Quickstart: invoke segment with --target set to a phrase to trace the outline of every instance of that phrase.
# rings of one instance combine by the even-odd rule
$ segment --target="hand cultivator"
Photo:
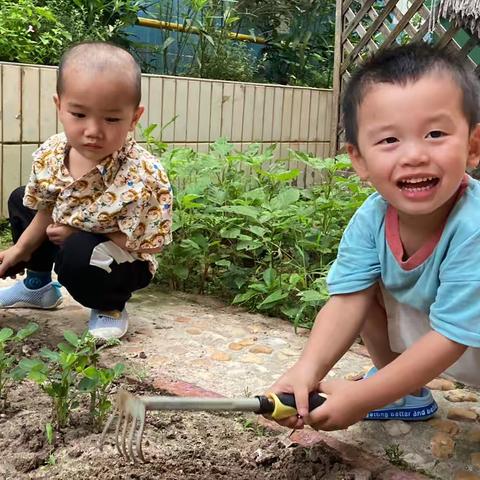
[[[115,410],[109,418],[102,433],[100,441],[100,449],[103,446],[106,434],[115,417],[118,417],[115,433],[115,438],[117,450],[126,459],[135,463],[138,458],[145,463],[141,445],[145,424],[146,411],[155,410],[224,411],[238,411],[251,412],[270,415],[274,419],[279,420],[297,414],[294,398],[293,394],[276,394],[272,393],[248,398],[213,398],[191,397],[153,396],[140,397],[135,396],[124,390],[120,390],[117,396]],[[320,405],[325,401],[325,397],[317,393],[311,393],[309,399],[309,409],[312,410]]]

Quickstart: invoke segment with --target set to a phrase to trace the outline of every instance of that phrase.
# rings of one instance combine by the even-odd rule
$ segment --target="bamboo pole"
[[[183,32],[200,35],[200,30],[196,27],[183,24],[174,23],[141,17],[138,17],[137,22],[138,25],[146,27],[174,31]],[[251,43],[262,44],[266,44],[267,40],[263,37],[257,37],[250,35],[231,32],[227,32],[227,37],[232,40],[242,41]]]

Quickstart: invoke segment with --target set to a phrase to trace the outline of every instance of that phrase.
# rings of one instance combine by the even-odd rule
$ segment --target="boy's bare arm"
[[[275,392],[287,392],[294,393],[296,399],[298,415],[305,416],[308,412],[308,393],[318,389],[318,383],[349,348],[361,330],[369,308],[375,297],[377,287],[373,286],[365,290],[356,293],[332,296],[318,314],[307,344],[299,360],[269,389]],[[302,427],[294,417],[280,423],[290,427]]]
[[[329,380],[320,383],[320,390],[328,395],[327,401],[312,413],[305,421],[315,428],[323,430],[332,430],[345,428],[365,417],[367,413],[397,400],[418,389],[440,374],[453,363],[463,354],[467,347],[451,340],[432,330],[424,336],[392,362],[367,379],[359,381]]]
[[[6,271],[11,267],[23,261],[27,261],[30,259],[31,255],[42,243],[46,238],[46,231],[47,227],[52,221],[50,210],[38,210],[32,221],[24,231],[15,245],[0,253],[0,277],[3,277]]]

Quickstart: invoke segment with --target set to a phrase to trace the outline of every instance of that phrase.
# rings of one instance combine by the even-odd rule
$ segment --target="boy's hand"
[[[0,252],[0,278],[5,278],[8,270],[16,265],[21,262],[28,261],[30,257],[23,251],[15,245],[14,245],[6,250]]]
[[[345,429],[349,426],[363,419],[369,411],[365,401],[362,398],[362,394],[359,390],[361,381],[351,381],[340,379],[333,379],[331,380],[321,381],[319,385],[319,391],[327,395],[327,399],[324,404],[314,410],[305,419],[305,423],[317,430],[327,431]]]
[[[276,421],[282,425],[289,428],[302,429],[305,423],[302,418],[308,415],[309,406],[309,402],[308,398],[310,393],[318,390],[318,382],[313,371],[298,363],[292,367],[270,387],[269,391],[276,393],[294,393],[298,415],[285,419]]]
[[[59,224],[54,223],[47,226],[46,233],[49,240],[56,245],[61,246],[69,236],[78,231],[78,229],[67,225]]]

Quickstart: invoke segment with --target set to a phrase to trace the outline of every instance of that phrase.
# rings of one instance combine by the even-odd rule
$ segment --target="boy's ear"
[[[360,179],[364,180],[368,180],[369,176],[368,170],[365,161],[362,156],[359,150],[355,145],[351,144],[347,144],[346,149],[352,163],[352,165]]]
[[[476,168],[480,161],[480,124],[477,124],[474,128],[470,134],[469,141],[469,148],[467,162],[467,168]]]
[[[57,111],[61,110],[60,109],[60,99],[57,94],[54,94],[53,96],[53,100],[55,104]]]
[[[136,109],[133,116],[130,126],[130,131],[133,131],[135,128],[145,109],[143,105],[139,105]]]

